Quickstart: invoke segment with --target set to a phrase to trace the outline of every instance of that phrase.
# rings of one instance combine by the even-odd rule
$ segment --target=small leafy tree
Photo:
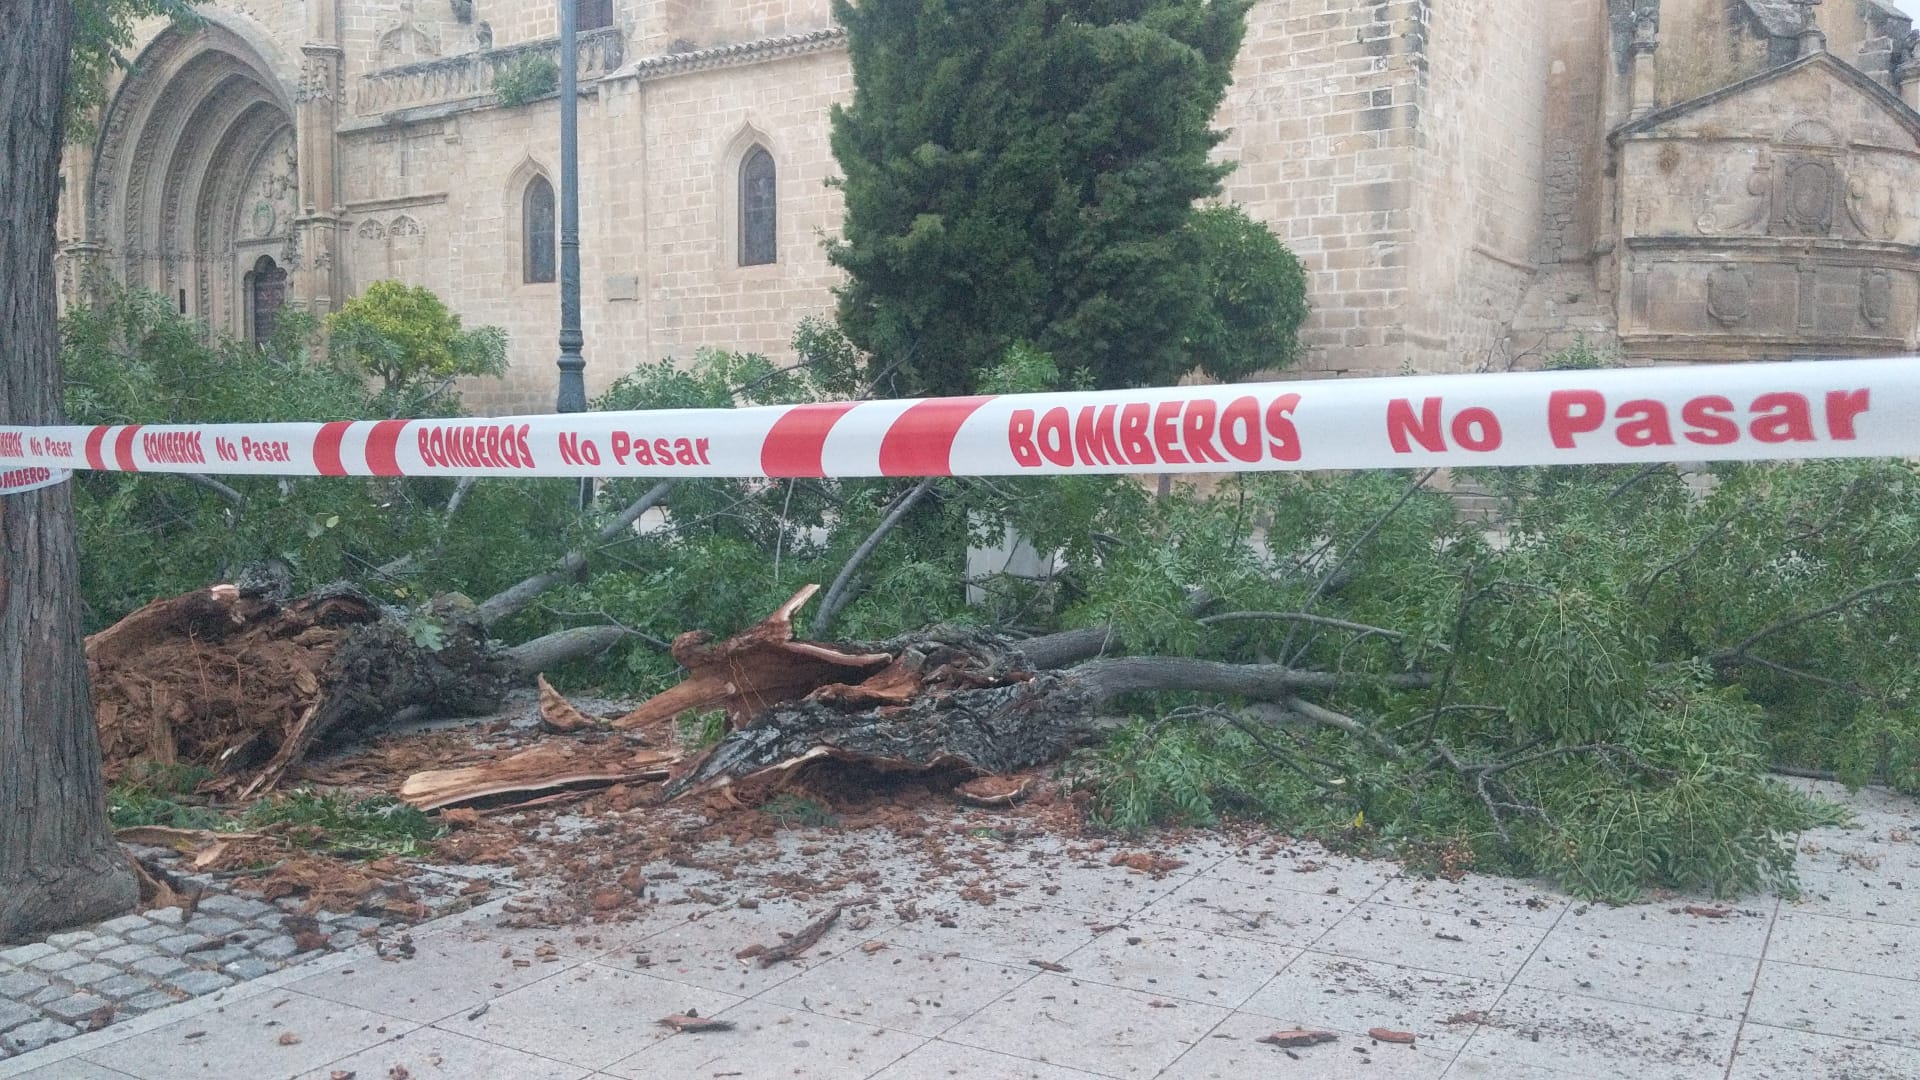
[[[1270,233],[1235,211],[1196,211],[1232,167],[1209,156],[1222,137],[1209,126],[1224,94],[1244,30],[1247,0],[1128,0],[1124,3],[921,0],[838,1],[834,13],[847,30],[855,82],[854,101],[833,111],[831,135],[846,203],[844,237],[830,246],[830,258],[850,275],[839,295],[839,323],[851,341],[871,355],[885,394],[970,392],[1011,346],[1023,343],[1053,356],[1063,376],[1082,371],[1100,388],[1169,382],[1199,366],[1224,379],[1289,362],[1304,300],[1299,266]]]
[[[461,320],[431,290],[394,281],[378,281],[327,318],[330,348],[335,361],[380,380],[387,400],[400,412],[421,408],[443,396],[454,380],[461,377],[499,375],[506,369],[506,334],[496,327],[463,328]]]

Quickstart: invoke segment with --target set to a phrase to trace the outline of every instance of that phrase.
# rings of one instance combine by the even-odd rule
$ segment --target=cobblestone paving
[[[303,917],[298,899],[275,904],[239,895],[205,895],[190,919],[178,908],[163,908],[119,918],[0,951],[0,1059],[32,1051],[75,1035],[264,976],[310,956],[349,948],[381,928],[381,918],[320,912]],[[459,888],[416,888],[424,903],[437,914],[456,904]],[[464,879],[441,879],[462,887]]]

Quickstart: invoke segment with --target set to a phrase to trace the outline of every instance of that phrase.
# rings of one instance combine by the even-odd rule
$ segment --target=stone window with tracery
[[[543,176],[534,176],[527,186],[522,198],[523,282],[528,283],[551,283],[556,281],[557,250],[555,193],[551,183]]]
[[[777,257],[777,194],[775,162],[765,147],[754,146],[746,155],[741,163],[739,185],[739,266],[773,264]]]

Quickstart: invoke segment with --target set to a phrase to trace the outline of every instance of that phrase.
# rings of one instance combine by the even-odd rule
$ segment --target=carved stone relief
[[[413,0],[402,0],[402,7],[397,21],[379,35],[378,44],[382,64],[400,64],[441,56],[439,40],[416,17]]]
[[[1825,157],[1793,156],[1783,162],[1774,198],[1773,233],[1777,235],[1830,236],[1834,225],[1838,170],[1834,162]]]
[[[288,231],[297,215],[297,167],[291,129],[284,129],[265,154],[261,156],[246,184],[240,207],[239,236],[246,240],[276,238]]]
[[[1733,265],[1721,265],[1708,276],[1706,294],[1706,309],[1711,318],[1722,326],[1731,327],[1746,322],[1752,311],[1752,279],[1747,271]]]
[[[1860,309],[1862,318],[1870,329],[1879,330],[1885,327],[1891,319],[1893,307],[1893,276],[1887,269],[1863,269],[1860,289],[1861,301]]]
[[[303,61],[300,84],[295,96],[297,101],[335,101],[338,96],[338,66],[334,56],[322,53],[308,53]]]
[[[1892,176],[1884,170],[1871,169],[1848,178],[1845,206],[1850,221],[1863,237],[1876,240],[1895,240],[1900,230],[1899,196]]]
[[[1762,232],[1769,216],[1773,183],[1771,153],[1763,145],[1750,155],[1730,156],[1713,174],[1706,189],[1698,197],[1699,211],[1694,224],[1701,235],[1741,235]]]

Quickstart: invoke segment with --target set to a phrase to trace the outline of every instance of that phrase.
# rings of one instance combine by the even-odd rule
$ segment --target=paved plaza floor
[[[918,859],[831,834],[779,854],[798,870],[855,858],[882,871],[872,905],[851,908],[796,962],[760,966],[749,945],[776,945],[832,907],[830,901],[748,900],[694,874],[659,885],[664,897],[626,922],[528,929],[500,902],[329,955],[0,1063],[0,1076],[37,1080],[297,1080],[831,1078],[1009,1080],[1313,1078],[1879,1078],[1920,1078],[1920,827],[1914,800],[1808,784],[1854,807],[1858,826],[1806,833],[1799,848],[1800,900],[1664,898],[1627,908],[1592,905],[1508,879],[1471,875],[1456,883],[1403,875],[1394,863],[1341,858],[1302,844],[1254,844],[1207,836],[1155,850],[1185,862],[1158,876],[1075,854],[1043,835],[986,851],[1005,887],[989,904],[959,888],[898,902],[884,883],[925,881]],[[1337,1038],[1291,1049],[1258,1040],[1298,1028]],[[677,1031],[659,1022],[674,1015],[730,1021],[728,1030]],[[1412,1034],[1411,1046],[1369,1037],[1373,1028]]]

